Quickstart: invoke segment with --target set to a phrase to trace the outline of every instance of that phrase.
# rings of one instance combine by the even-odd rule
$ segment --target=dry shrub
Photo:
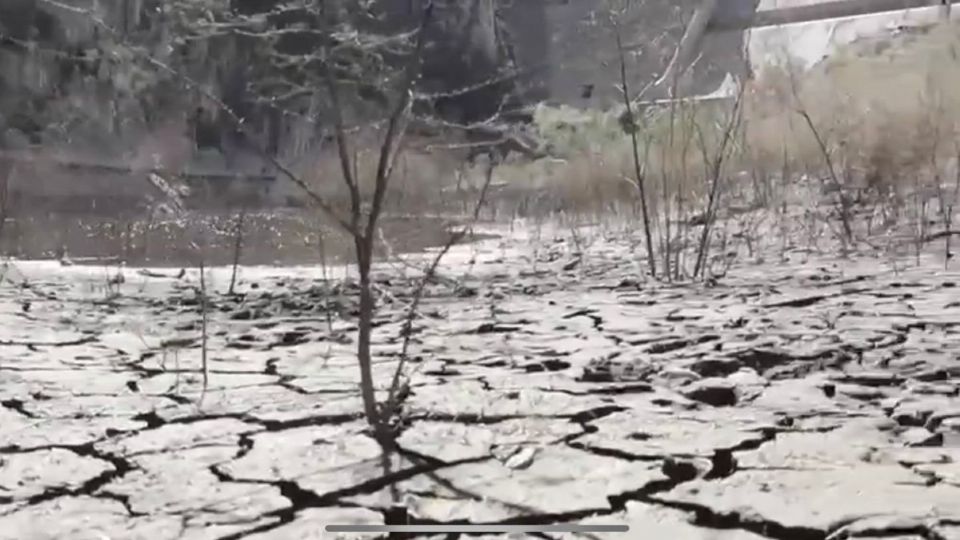
[[[541,207],[541,210],[560,210],[578,213],[593,213],[602,212],[621,202],[630,201],[634,196],[636,189],[630,182],[629,174],[630,166],[627,153],[622,150],[617,152],[600,152],[583,153],[573,156],[560,166],[554,165],[550,175],[545,179],[551,183],[548,189],[550,193],[549,199],[552,204]]]
[[[502,180],[518,188],[536,192],[540,198],[552,200],[552,205],[541,206],[541,210],[591,214],[604,213],[616,208],[633,207],[637,197],[631,139],[620,120],[621,110],[595,111],[540,105],[535,115],[536,126],[550,153],[559,157],[532,162],[520,162],[502,167],[498,172]],[[665,200],[693,200],[702,198],[708,170],[704,163],[713,159],[730,107],[728,102],[684,101],[668,106],[651,106],[637,113],[638,148],[651,210],[656,212]]]
[[[778,65],[766,67],[745,89],[742,126],[722,174],[726,179],[735,177],[734,171],[746,171],[753,184],[749,189],[770,189],[769,180],[785,172],[829,179],[824,152],[800,111],[808,114],[829,155],[835,174],[845,186],[884,196],[905,193],[932,179],[950,180],[960,147],[956,141],[960,122],[960,80],[960,28],[955,25],[942,25],[925,29],[908,29],[897,35],[862,40],[839,50],[829,59],[804,72],[790,70],[795,63],[786,58]],[[536,124],[551,153],[563,158],[503,166],[498,174],[503,181],[557,202],[545,208],[590,213],[607,211],[612,205],[636,199],[635,189],[625,180],[634,178],[630,141],[618,120],[621,111],[583,111],[567,107],[540,106],[535,116]],[[665,202],[683,200],[696,205],[702,202],[711,175],[707,164],[714,159],[731,109],[730,101],[690,101],[648,108],[639,122],[641,158],[653,212],[661,211]]]
[[[540,189],[549,194],[553,204],[542,209],[549,211],[562,209],[567,212],[586,214],[603,213],[618,205],[635,201],[637,190],[633,181],[634,176],[630,140],[618,121],[617,111],[579,111],[565,107],[553,108],[540,106],[535,117],[538,131],[553,152],[563,157],[562,161],[552,163],[541,174]]]
[[[897,36],[863,40],[845,47],[832,57],[802,74],[791,71],[789,58],[780,65],[767,68],[750,85],[746,107],[748,160],[766,167],[778,167],[786,158],[793,170],[814,171],[824,177],[825,156],[810,127],[799,113],[808,114],[834,164],[835,172],[846,185],[869,189],[877,195],[886,195],[916,186],[918,181],[940,177],[941,170],[958,154],[955,141],[960,121],[960,95],[953,91],[960,83],[960,29],[955,25],[941,25],[919,32],[904,32]]]
[[[392,213],[414,214],[426,212],[441,212],[452,202],[451,187],[456,186],[456,162],[455,157],[439,151],[425,151],[417,141],[408,141],[404,150],[397,153],[392,176],[385,200],[385,212]],[[335,143],[331,142],[325,146],[313,151],[309,157],[299,160],[297,171],[310,188],[330,202],[333,207],[341,210],[343,215],[349,215],[350,195],[343,177],[340,159]],[[380,150],[376,144],[377,140],[372,133],[367,136],[357,136],[353,142],[356,168],[354,172],[365,201],[369,199],[373,191]],[[305,203],[309,201],[302,193],[294,190],[291,197]]]

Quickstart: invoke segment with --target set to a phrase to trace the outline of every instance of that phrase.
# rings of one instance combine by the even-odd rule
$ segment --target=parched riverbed
[[[785,261],[734,265],[726,276],[706,286],[637,282],[637,261],[625,242],[597,241],[579,258],[567,242],[524,242],[511,237],[456,247],[437,282],[429,286],[414,330],[412,391],[405,403],[399,454],[385,474],[378,445],[367,435],[361,415],[351,317],[356,293],[337,269],[328,284],[317,267],[242,268],[238,296],[225,295],[230,270],[213,269],[209,285],[217,291],[209,324],[210,388],[201,401],[197,274],[20,262],[7,266],[0,303],[0,537],[14,539],[201,539],[332,538],[324,524],[384,523],[384,514],[397,499],[417,523],[533,524],[594,523],[630,525],[631,533],[534,535],[539,538],[818,539],[871,538],[960,540],[960,272],[946,270],[933,255],[898,269],[875,257],[836,259],[789,252]],[[400,354],[405,307],[413,288],[408,267],[392,263],[379,269],[380,310],[374,337],[375,377],[386,386]]]

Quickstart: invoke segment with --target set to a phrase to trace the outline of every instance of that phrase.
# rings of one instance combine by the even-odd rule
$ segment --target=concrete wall
[[[735,80],[761,70],[766,66],[791,61],[796,67],[807,68],[827,57],[840,47],[860,39],[883,37],[904,26],[928,25],[937,21],[941,13],[940,0],[719,0],[692,68],[687,73],[687,91],[695,96],[717,92],[726,80]],[[582,107],[606,107],[619,103],[619,64],[607,0],[582,0],[566,2],[543,1],[549,45],[528,57],[544,56],[546,67],[539,72],[540,96],[554,103]],[[636,91],[663,73],[688,21],[701,0],[650,0],[634,3],[636,7],[616,19],[629,51],[629,85]],[[529,39],[536,43],[542,30],[535,29]],[[954,8],[951,15],[956,18],[960,9]]]
[[[661,75],[669,63],[689,21],[702,0],[649,0],[645,2],[623,2],[626,7],[622,12],[611,12],[609,0],[581,0],[561,2],[546,0],[514,0],[514,7],[504,11],[504,20],[515,39],[521,65],[533,72],[532,86],[537,88],[537,96],[552,103],[581,107],[605,108],[620,103],[620,60],[615,36],[618,29],[625,49],[628,83],[634,93]],[[729,72],[741,77],[746,71],[743,30],[709,34],[694,69],[690,72],[690,87],[695,94],[709,93],[719,87]],[[719,11],[748,19],[757,6],[758,0],[719,0]],[[523,4],[526,12],[517,17],[518,4]],[[543,25],[530,23],[537,17],[543,17]]]
[[[941,14],[940,8],[935,5],[908,9],[806,22],[787,25],[769,26],[751,29],[748,34],[748,54],[754,70],[762,70],[764,66],[791,64],[802,69],[807,69],[831,55],[839,48],[862,39],[887,36],[913,26],[927,26],[937,22]],[[816,4],[818,0],[762,0],[761,9],[771,9],[788,4]],[[960,10],[955,7],[951,12],[951,19],[956,20]]]

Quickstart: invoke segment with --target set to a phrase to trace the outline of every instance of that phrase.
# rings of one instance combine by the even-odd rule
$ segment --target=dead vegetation
[[[700,277],[709,252],[727,259],[710,248],[720,246],[755,257],[759,246],[801,247],[847,254],[864,250],[902,255],[905,249],[916,255],[921,244],[943,239],[945,264],[952,255],[949,242],[960,177],[958,173],[960,100],[952,90],[960,80],[960,29],[950,23],[878,40],[857,42],[803,73],[789,57],[765,69],[725,101],[683,99],[630,114],[640,129],[624,129],[622,111],[596,113],[541,107],[535,120],[547,147],[563,159],[508,165],[497,171],[507,184],[527,187],[527,198],[550,201],[549,205],[530,203],[527,207],[574,216],[586,223],[643,216],[643,203],[649,204],[650,227],[637,222],[640,235],[648,228],[656,239],[658,265],[668,280]],[[645,196],[637,193],[637,178],[645,179]]]
[[[395,74],[384,118],[354,127],[339,107],[351,83],[328,71],[317,83],[334,105],[333,143],[292,166],[262,151],[260,156],[298,189],[314,234],[299,239],[322,263],[321,287],[295,292],[311,299],[310,312],[323,311],[329,352],[337,338],[348,342],[359,373],[357,389],[368,434],[379,446],[383,474],[373,480],[398,502],[393,458],[402,453],[398,441],[412,423],[435,413],[430,409],[419,419],[406,406],[425,363],[416,356],[424,326],[439,316],[425,311],[423,298],[439,283],[460,299],[477,295],[464,276],[444,277],[440,265],[453,246],[469,238],[487,200],[509,220],[524,216],[534,249],[530,267],[517,271],[527,279],[549,271],[564,275],[563,287],[634,260],[637,270],[616,273],[617,282],[600,284],[607,291],[639,290],[641,282],[718,284],[733,265],[806,250],[833,253],[845,259],[865,253],[900,256],[908,247],[919,265],[924,244],[943,239],[943,264],[949,264],[954,210],[960,190],[959,100],[949,91],[960,78],[960,62],[953,53],[959,35],[954,27],[942,27],[874,54],[858,44],[810,72],[797,74],[789,62],[763,72],[725,101],[676,100],[665,106],[638,107],[627,84],[629,64],[617,35],[625,111],[584,113],[540,107],[534,121],[552,158],[500,162],[492,153],[488,161],[470,166],[411,150],[405,137],[432,4],[426,3],[411,46]],[[255,346],[230,342],[217,333],[217,307],[227,306],[232,321],[263,318],[241,305],[254,288],[238,274],[251,246],[272,241],[251,230],[252,213],[242,207],[231,209],[222,220],[217,256],[231,266],[227,291],[221,295],[209,277],[213,244],[206,223],[180,237],[199,275],[192,297],[179,299],[197,319],[177,327],[200,336],[161,342],[160,349],[198,348],[202,389],[196,401],[179,395],[180,357],[175,356],[176,388],[162,397],[199,407],[218,374],[211,341],[251,349]],[[445,212],[461,208],[453,223],[444,223],[423,266],[405,261],[384,230],[398,217]],[[511,356],[507,336],[534,322],[510,319],[497,307],[504,294],[490,289],[483,298],[488,315],[478,327],[450,335],[461,337],[502,334],[510,367],[531,373],[567,369],[573,364],[561,360],[524,362]],[[820,357],[786,356],[755,372],[772,381],[855,361],[839,344]],[[661,355],[709,344],[721,338],[707,333],[694,340],[672,336],[634,336],[646,355]],[[710,406],[734,406],[740,398],[732,385],[710,380],[682,389],[685,397]],[[637,238],[630,254],[592,265],[589,255],[608,235]],[[624,338],[603,327],[612,322],[590,307],[562,314],[557,322],[587,317],[593,330],[620,347]],[[326,276],[331,245],[353,255],[352,278],[335,283]],[[762,309],[805,308],[849,293],[840,282],[838,292],[787,299]],[[306,302],[290,293],[277,302],[268,291],[257,299],[257,310],[278,303],[295,319]],[[279,377],[276,386],[304,397],[311,395],[278,373],[279,358],[266,358],[262,375]],[[663,320],[672,323],[704,319],[706,309],[661,308]],[[107,279],[101,306],[114,309],[121,297],[122,269]],[[402,297],[376,269],[382,261],[403,266]],[[275,346],[304,345],[314,329],[277,332]],[[456,464],[405,454],[401,457],[428,471]],[[820,330],[835,332],[848,312],[819,316]],[[557,416],[583,426],[583,432],[561,442],[575,449],[574,439],[594,433],[579,414]],[[712,468],[704,479],[733,475],[732,450],[722,448],[729,464]],[[484,424],[484,410],[474,415],[435,416],[453,423]],[[123,263],[136,249],[131,221],[123,231]],[[352,412],[318,419],[331,425],[361,418]],[[589,397],[592,391],[540,389],[544,394]],[[711,378],[718,367],[699,362],[692,376]],[[210,468],[220,483],[243,483],[215,465]],[[654,391],[644,383],[610,390],[611,394]],[[398,331],[387,343],[374,335],[384,323]],[[661,485],[664,492],[696,479],[698,472],[691,466],[693,476]],[[387,323],[378,318],[386,304],[401,307]],[[293,480],[283,480],[284,497],[304,490]],[[560,222],[551,239],[541,236],[546,221]],[[661,289],[632,300],[651,307]],[[725,321],[724,328],[737,335],[746,320]],[[606,373],[589,375],[590,362],[580,383],[600,382]],[[537,296],[537,284],[525,281],[519,294]],[[626,409],[604,405],[595,414],[600,418]],[[510,468],[523,469],[535,461],[530,452]],[[240,461],[255,445],[242,442],[234,461]],[[439,376],[447,376],[447,364],[474,367],[469,362],[445,360]],[[184,90],[206,92],[184,75]],[[264,430],[288,428],[279,421],[265,420]],[[149,422],[165,424],[154,412],[140,415]],[[736,357],[736,368],[762,361]],[[905,340],[910,328],[897,330],[893,338]],[[242,129],[242,118],[220,104]],[[773,352],[749,350],[768,361]],[[513,391],[500,401],[508,402],[521,394]],[[757,446],[777,438],[773,430]],[[391,345],[389,357],[375,346]],[[5,406],[26,411],[20,401]],[[877,350],[872,342],[856,352]],[[780,373],[779,363],[797,372]],[[473,260],[459,270],[473,272]]]
[[[895,37],[892,44],[856,43],[808,72],[799,73],[789,58],[767,68],[725,100],[677,99],[665,105],[648,105],[626,98],[637,92],[627,86],[630,62],[617,35],[625,110],[597,112],[540,106],[533,119],[547,157],[532,160],[521,157],[478,164],[457,163],[457,153],[429,152],[421,140],[405,137],[411,111],[408,90],[398,89],[391,113],[380,122],[349,126],[338,116],[330,143],[287,164],[267,155],[260,156],[298,189],[297,196],[310,218],[291,230],[257,227],[257,214],[244,206],[225,212],[219,230],[207,223],[152,242],[180,245],[203,233],[201,265],[233,264],[229,293],[238,290],[237,266],[254,261],[258,246],[274,244],[298,245],[325,266],[352,252],[359,271],[361,332],[369,335],[374,293],[368,277],[374,260],[397,249],[396,219],[410,221],[410,234],[437,237],[411,249],[440,246],[438,258],[424,270],[424,282],[434,278],[440,258],[452,244],[468,237],[467,227],[451,235],[450,226],[484,218],[469,201],[489,202],[491,219],[531,218],[538,232],[546,220],[561,221],[577,265],[587,259],[597,228],[581,231],[583,224],[600,223],[599,235],[638,233],[636,258],[639,276],[677,282],[690,280],[716,282],[736,262],[784,258],[790,250],[834,251],[844,257],[866,251],[896,260],[909,249],[918,263],[923,245],[942,240],[944,265],[952,258],[953,213],[960,190],[959,100],[950,90],[960,79],[960,61],[955,56],[960,34],[955,26],[941,25],[925,33]],[[150,233],[167,226],[151,217],[146,224],[133,219],[111,225],[121,244],[116,262],[137,262],[136,252],[148,252]],[[367,416],[381,429],[370,391],[374,387],[363,369]],[[369,336],[359,336],[361,365],[370,363]],[[330,99],[340,99],[340,81],[321,80]],[[183,75],[183,87],[211,99],[196,82]],[[409,66],[399,71],[394,81],[416,80]],[[62,237],[54,250],[63,259],[67,242]],[[424,225],[424,216],[441,215],[436,226]],[[395,375],[389,401],[401,380]],[[88,236],[103,239],[103,231],[91,231]],[[416,317],[416,297],[409,316]]]

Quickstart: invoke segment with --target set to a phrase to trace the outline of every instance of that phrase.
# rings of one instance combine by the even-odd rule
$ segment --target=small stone
[[[528,447],[522,449],[511,456],[504,462],[505,466],[511,469],[518,470],[526,469],[532,465],[538,452],[536,447]]]

